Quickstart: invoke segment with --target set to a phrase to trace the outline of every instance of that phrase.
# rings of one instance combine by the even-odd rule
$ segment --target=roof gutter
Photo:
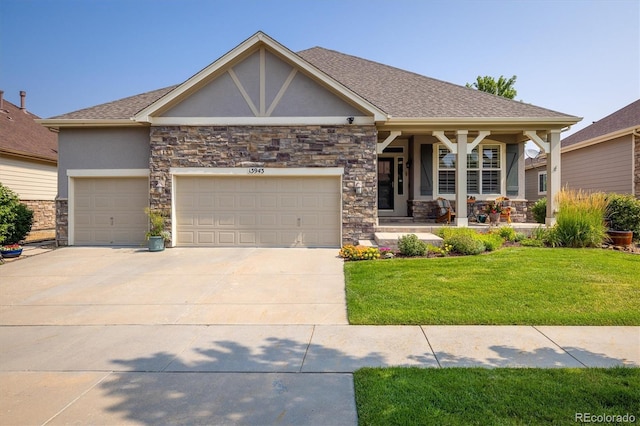
[[[570,126],[578,122],[583,118],[570,116],[563,117],[464,117],[444,117],[422,118],[400,118],[390,117],[387,121],[380,124],[380,127],[389,130],[394,128],[429,127],[429,129],[448,130],[463,128],[481,129],[536,130],[551,128],[564,128]]]
[[[3,148],[0,149],[0,154],[3,154],[22,158],[26,159],[33,160],[50,163],[56,166],[57,162],[57,159],[51,157],[47,157],[18,151],[10,150]]]
[[[627,128],[623,129],[586,140],[561,148],[561,152],[568,152],[586,147],[607,141],[630,134],[637,136],[639,136],[638,131],[640,127],[634,126]]]
[[[132,121],[131,119],[54,119],[36,119],[35,122],[49,128],[59,129],[60,128],[86,128],[93,127],[91,128],[104,127],[140,127],[149,126],[149,123]]]

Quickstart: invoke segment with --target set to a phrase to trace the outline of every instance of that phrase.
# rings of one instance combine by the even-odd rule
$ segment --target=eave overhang
[[[422,118],[401,118],[391,117],[383,123],[377,123],[378,130],[384,131],[401,130],[404,132],[427,132],[435,130],[454,130],[458,129],[475,130],[507,131],[542,130],[561,129],[575,124],[581,120],[581,117],[566,116],[562,117],[444,117]]]
[[[36,119],[35,122],[49,128],[55,129],[64,128],[80,128],[84,127],[88,128],[113,127],[140,127],[149,126],[149,123],[142,123],[134,121],[131,119]]]
[[[575,143],[565,147],[560,148],[562,153],[572,151],[583,148],[600,143],[604,142],[624,136],[636,133],[640,133],[640,126],[633,126],[631,127],[606,134],[593,138]]]

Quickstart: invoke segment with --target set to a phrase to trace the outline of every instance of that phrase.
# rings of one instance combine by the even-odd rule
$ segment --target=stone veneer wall
[[[56,242],[58,246],[68,246],[68,199],[56,199]]]
[[[343,243],[357,243],[359,239],[372,239],[377,216],[376,148],[377,134],[375,126],[346,126],[160,126],[151,128],[150,139],[151,144],[150,175],[151,207],[169,212],[171,208],[171,177],[169,171],[171,167],[254,167],[277,168],[322,167],[343,167],[342,188],[343,211],[342,222],[342,233]],[[361,195],[355,195],[355,181],[362,182],[363,190]],[[167,230],[171,229],[170,219],[166,223]]]
[[[21,200],[20,202],[24,204],[34,212],[33,220],[32,231],[55,229],[56,221],[56,203],[52,200]]]
[[[430,222],[435,219],[434,210],[437,206],[437,202],[434,200],[409,200],[409,215],[413,217],[415,222]],[[528,205],[527,201],[517,201],[511,200],[511,206],[517,210],[511,216],[511,221],[517,223],[533,222],[533,218]],[[486,207],[487,201],[476,201],[475,203],[467,205],[468,213],[472,211],[479,213],[483,212]],[[456,205],[455,201],[451,201],[452,208],[456,211]]]

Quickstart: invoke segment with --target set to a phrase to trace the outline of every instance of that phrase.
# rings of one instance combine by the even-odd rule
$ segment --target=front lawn
[[[469,325],[475,324],[562,325],[640,325],[640,256],[610,250],[594,249],[563,249],[515,247],[500,250],[486,255],[424,259],[399,259],[345,262],[345,273],[349,320],[351,324],[394,324],[441,325],[446,324]]]
[[[499,369],[465,368],[428,369],[398,368],[365,368],[354,372],[356,400],[360,425],[487,425],[581,424],[582,422],[604,424],[618,424],[639,421],[640,393],[640,368],[584,369]]]

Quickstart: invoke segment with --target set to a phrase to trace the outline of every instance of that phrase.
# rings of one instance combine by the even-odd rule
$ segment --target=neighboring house
[[[456,225],[467,225],[467,196],[474,195],[479,203],[502,195],[524,202],[524,144],[530,139],[551,153],[552,165],[557,166],[561,129],[579,122],[580,118],[470,89],[319,47],[294,53],[260,31],[180,85],[138,95],[40,121],[46,126],[59,129],[58,239],[60,244],[109,245],[142,243],[147,224],[143,211],[145,206],[166,211],[172,246],[216,246],[333,247],[372,238],[380,216],[430,218],[437,197],[449,198],[457,208]],[[559,189],[559,177],[550,180],[553,188]]]
[[[562,185],[572,189],[610,193],[632,194],[640,198],[640,99],[563,139],[561,143],[561,152],[562,164],[561,177]],[[543,154],[539,159],[527,160],[526,171],[526,199],[535,200],[546,196],[546,158]]]
[[[21,101],[20,108],[4,99],[4,92],[0,90],[0,182],[18,194],[20,201],[34,211],[34,221],[31,232],[26,239],[53,239],[55,235],[55,200],[57,192],[57,134],[42,126],[33,120],[40,118],[26,111],[25,103],[26,93],[20,91]]]

